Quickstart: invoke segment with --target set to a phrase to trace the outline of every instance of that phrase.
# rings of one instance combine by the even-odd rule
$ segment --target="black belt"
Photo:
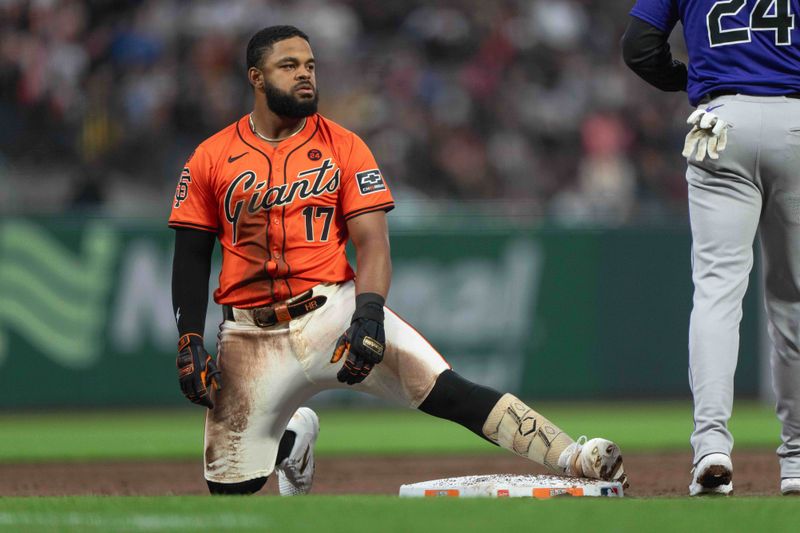
[[[702,102],[707,102],[722,96],[735,95],[740,94],[744,94],[737,91],[727,90],[722,90],[718,91],[713,91],[703,96]],[[782,96],[795,99],[800,99],[800,92],[792,93],[780,95],[761,95],[764,96]]]
[[[327,296],[313,296],[313,291],[309,290],[296,298],[290,302],[286,301],[258,308],[246,309],[252,314],[253,322],[260,327],[269,327],[281,322],[286,322],[315,310],[324,305],[327,300]],[[234,321],[233,307],[227,305],[222,305],[224,320]]]

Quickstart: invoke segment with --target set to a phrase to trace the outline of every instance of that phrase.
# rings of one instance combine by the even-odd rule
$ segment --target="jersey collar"
[[[243,116],[238,122],[238,128],[243,138],[250,144],[263,151],[270,152],[283,151],[288,148],[292,148],[304,143],[309,140],[316,130],[319,118],[319,114],[310,115],[307,119],[303,129],[295,135],[282,141],[274,146],[253,133],[249,124],[249,113]]]

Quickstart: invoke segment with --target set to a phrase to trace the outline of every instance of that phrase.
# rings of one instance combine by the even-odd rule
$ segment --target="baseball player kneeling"
[[[314,472],[314,444],[320,429],[316,414],[301,404],[321,390],[351,387],[461,424],[481,437],[562,474],[626,482],[619,447],[604,438],[576,442],[553,423],[511,394],[504,394],[463,379],[417,331],[384,305],[390,284],[391,268],[386,213],[394,207],[391,193],[369,149],[358,136],[318,114],[314,58],[307,35],[292,26],[273,26],[255,33],[247,47],[248,78],[255,96],[253,111],[200,144],[185,165],[178,183],[169,224],[176,232],[173,274],[173,303],[179,334],[177,366],[182,393],[191,401],[208,407],[205,428],[205,477],[213,494],[247,494],[257,492],[275,469],[282,495],[305,494],[311,489]],[[203,334],[212,249],[219,239],[224,261],[214,299],[223,306],[224,320],[219,329],[216,360],[204,349]],[[355,246],[358,275],[350,268],[344,252],[349,239]]]

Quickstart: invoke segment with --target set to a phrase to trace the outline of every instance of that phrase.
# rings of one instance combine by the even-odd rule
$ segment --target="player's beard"
[[[313,99],[307,100],[300,100],[291,93],[285,92],[272,85],[269,83],[265,83],[265,90],[266,102],[269,109],[277,115],[292,118],[303,118],[315,114],[317,111],[319,95],[315,86],[314,90],[314,95]]]

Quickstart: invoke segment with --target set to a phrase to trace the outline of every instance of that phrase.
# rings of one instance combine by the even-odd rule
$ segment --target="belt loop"
[[[283,303],[273,307],[276,317],[279,322],[286,322],[292,320],[292,317],[289,311],[287,303]]]

